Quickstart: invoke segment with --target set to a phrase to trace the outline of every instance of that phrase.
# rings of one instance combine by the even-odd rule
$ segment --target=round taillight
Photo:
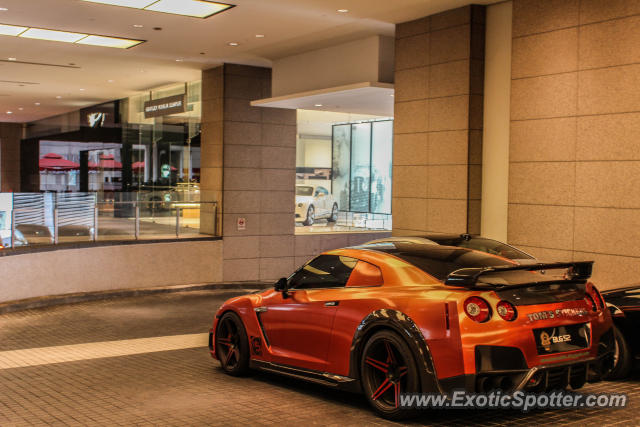
[[[592,311],[597,311],[597,307],[595,302],[592,296],[588,293],[586,294],[585,295],[584,300],[586,304],[588,309]]]
[[[499,316],[503,319],[507,321],[512,321],[516,319],[517,313],[516,309],[514,305],[506,301],[501,301],[496,305],[496,310]]]
[[[473,320],[480,323],[485,322],[490,319],[491,313],[490,308],[488,303],[483,299],[479,297],[469,297],[464,303],[465,314]]]

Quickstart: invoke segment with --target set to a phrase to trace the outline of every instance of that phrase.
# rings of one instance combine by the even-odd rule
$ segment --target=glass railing
[[[83,242],[172,239],[216,236],[217,203],[213,201],[194,201],[192,197],[175,196],[158,198],[144,193],[115,193],[107,197],[99,193],[1,193],[0,198],[0,234],[4,248]]]

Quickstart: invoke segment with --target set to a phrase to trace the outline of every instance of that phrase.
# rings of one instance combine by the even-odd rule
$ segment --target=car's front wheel
[[[313,204],[308,207],[306,219],[303,223],[303,225],[308,226],[312,225],[315,221],[315,210]]]
[[[240,318],[235,313],[229,312],[222,316],[218,325],[215,336],[216,353],[221,363],[222,368],[228,375],[239,376],[244,375],[249,372],[249,345],[246,331]]]
[[[367,399],[374,410],[381,416],[388,419],[397,420],[404,419],[416,415],[416,411],[401,406],[401,394],[419,392],[419,377],[417,368],[409,346],[398,334],[389,330],[383,330],[372,335],[365,345],[362,355],[361,364],[361,383]]]

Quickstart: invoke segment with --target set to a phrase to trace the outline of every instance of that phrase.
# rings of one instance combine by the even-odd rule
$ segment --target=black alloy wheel
[[[220,320],[215,335],[216,353],[221,363],[222,369],[228,374],[235,376],[239,376],[244,375],[249,372],[249,345],[246,332],[241,320],[235,313],[227,312]]]
[[[379,415],[387,419],[398,420],[408,418],[416,415],[416,411],[411,409],[401,407],[400,400],[400,394],[418,392],[419,388],[419,381],[417,368],[409,347],[401,337],[392,331],[385,330],[376,333],[368,340],[363,350],[361,362],[361,381],[364,392],[370,404]]]
[[[332,208],[331,215],[328,219],[327,221],[330,222],[336,222],[338,218],[338,206],[335,202]]]

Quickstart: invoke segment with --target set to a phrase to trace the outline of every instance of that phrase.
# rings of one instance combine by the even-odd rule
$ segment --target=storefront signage
[[[144,107],[145,118],[151,118],[180,113],[185,112],[185,96],[184,94],[178,95],[149,101],[145,102]]]

